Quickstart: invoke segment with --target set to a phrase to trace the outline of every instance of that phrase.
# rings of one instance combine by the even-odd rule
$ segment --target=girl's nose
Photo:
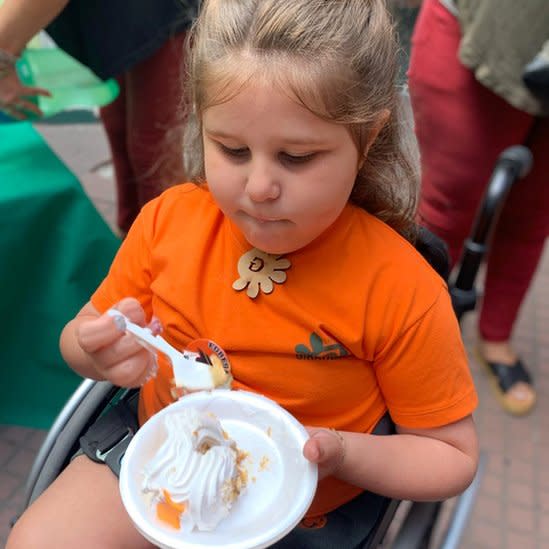
[[[270,169],[268,165],[258,162],[252,165],[246,181],[246,192],[253,202],[263,202],[277,199],[280,194],[280,186],[275,170]]]

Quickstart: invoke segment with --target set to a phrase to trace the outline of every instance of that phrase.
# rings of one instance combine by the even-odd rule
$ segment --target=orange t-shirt
[[[235,225],[219,211],[208,190],[188,183],[170,189],[144,207],[119,250],[108,275],[92,297],[92,303],[101,313],[127,295],[138,298],[148,315],[154,315],[164,324],[163,336],[174,346],[183,350],[191,341],[205,337],[217,343],[228,354],[234,378],[233,387],[260,393],[278,402],[305,425],[369,433],[387,410],[396,424],[412,428],[429,428],[451,423],[471,414],[478,402],[456,320],[445,284],[410,243],[378,219],[351,204],[346,207],[334,225],[306,247],[285,256],[291,263],[285,283],[275,285],[273,293],[258,295],[254,300],[231,286],[238,277],[237,260],[251,248]],[[142,387],[140,407],[140,423],[173,401],[170,392],[171,366],[161,359],[158,376]],[[363,490],[332,477],[321,481],[308,516],[328,512],[353,498]]]

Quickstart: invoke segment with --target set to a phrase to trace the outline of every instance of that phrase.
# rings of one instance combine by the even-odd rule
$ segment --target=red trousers
[[[182,178],[183,170],[182,130],[181,109],[183,92],[181,72],[183,59],[185,33],[182,33],[167,41],[154,55],[139,63],[117,78],[120,88],[120,95],[114,102],[101,109],[100,113],[110,145],[115,174],[118,206],[117,223],[122,231],[127,232],[142,206],[168,186]]]
[[[436,0],[424,0],[413,35],[409,75],[409,86],[422,162],[422,189],[419,212],[420,221],[448,243],[453,264],[458,260],[463,242],[471,230],[477,208],[498,156],[509,145],[523,144],[529,147],[534,157],[534,167],[529,175],[515,184],[511,190],[495,230],[488,255],[484,297],[480,313],[479,330],[482,338],[489,341],[505,341],[509,339],[518,311],[538,264],[549,229],[549,119],[537,118],[518,110],[477,82],[472,72],[460,63],[457,54],[460,38],[460,30],[457,20]]]

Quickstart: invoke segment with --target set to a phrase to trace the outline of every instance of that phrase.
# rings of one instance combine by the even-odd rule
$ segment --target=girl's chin
[[[283,242],[272,240],[254,238],[250,236],[245,235],[246,239],[251,246],[271,255],[285,255],[296,251],[305,246],[303,246],[288,242],[287,239]]]
[[[276,239],[268,238],[262,238],[252,234],[245,234],[244,235],[246,239],[251,246],[260,250],[266,253],[274,255],[280,255],[288,253],[294,251],[291,246],[289,246],[287,242],[281,242]]]
[[[251,246],[268,254],[275,255],[281,255],[289,253],[294,250],[290,249],[286,246],[287,247],[277,246],[273,246],[260,241],[252,241],[248,240]]]
[[[305,245],[297,242],[296,235],[292,234],[294,228],[287,222],[267,222],[262,224],[252,223],[244,223],[239,226],[244,237],[251,246],[269,254],[276,255],[281,255],[290,253],[297,250]]]

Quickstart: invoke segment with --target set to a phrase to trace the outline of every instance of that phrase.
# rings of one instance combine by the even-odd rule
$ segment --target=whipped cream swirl
[[[166,414],[164,421],[166,437],[153,459],[145,466],[142,490],[153,494],[154,499],[159,500],[163,499],[165,489],[174,503],[186,503],[186,509],[181,516],[181,529],[188,532],[195,528],[204,531],[212,531],[221,520],[227,516],[238,493],[238,457],[236,445],[224,435],[220,422],[213,414],[190,408],[171,414]]]

